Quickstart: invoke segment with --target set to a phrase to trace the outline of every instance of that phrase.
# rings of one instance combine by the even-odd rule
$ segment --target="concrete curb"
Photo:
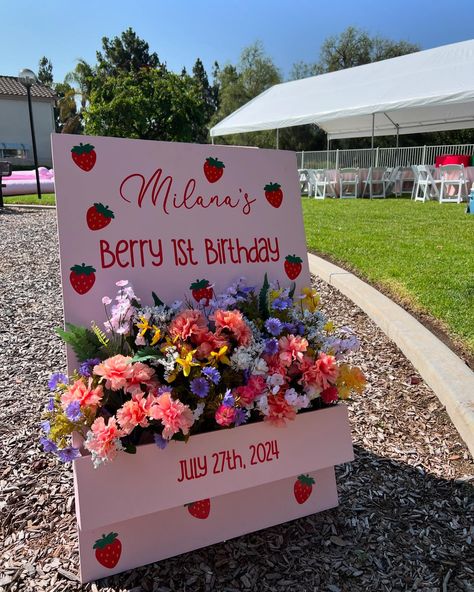
[[[384,332],[389,338],[393,340],[418,371],[424,380],[433,390],[444,406],[458,432],[474,457],[474,373],[454,353],[412,316],[388,298],[352,274],[308,252],[310,271],[340,291],[362,309]]]
[[[18,208],[39,209],[56,209],[56,206],[48,205],[26,204],[25,204],[4,203],[4,207],[6,208],[11,207]]]

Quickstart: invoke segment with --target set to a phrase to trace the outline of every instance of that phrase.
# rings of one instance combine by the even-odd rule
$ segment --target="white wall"
[[[28,164],[33,163],[33,158],[31,134],[27,98],[26,97],[11,98],[0,97],[0,142],[9,143],[21,143],[26,145],[30,151],[29,155],[31,159]],[[34,125],[38,158],[39,165],[51,167],[52,163],[50,139],[50,135],[54,130],[54,124],[53,105],[49,102],[43,102],[32,99]]]

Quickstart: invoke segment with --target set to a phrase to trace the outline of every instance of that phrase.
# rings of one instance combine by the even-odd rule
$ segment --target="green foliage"
[[[163,302],[157,295],[153,290],[152,292],[152,296],[154,303],[155,306],[163,306],[164,304]]]
[[[106,77],[92,90],[89,107],[84,115],[85,123],[85,130],[87,134],[155,140],[192,142],[200,135],[204,126],[204,116],[203,103],[196,85],[191,77],[178,75],[160,70],[143,69],[136,73],[119,73],[115,76]]]
[[[109,344],[109,340],[104,332],[99,328],[95,322],[92,322],[92,330],[99,343],[105,348],[107,348]]]
[[[269,315],[268,304],[268,293],[270,286],[268,280],[267,274],[265,272],[264,280],[259,295],[259,311],[262,319],[264,320],[268,319]]]
[[[265,90],[282,81],[280,72],[271,59],[264,52],[262,44],[258,42],[243,50],[238,65],[234,66],[230,64],[225,65],[222,69],[216,68],[215,75],[219,90],[219,107],[211,121],[211,127]],[[219,138],[219,143],[243,145],[253,145],[261,147],[275,147],[275,134],[273,130],[248,134],[237,134]]]
[[[162,358],[163,356],[158,349],[151,347],[143,347],[142,349],[138,350],[134,357],[133,356],[132,362],[143,362],[154,359]]]
[[[462,341],[467,349],[474,355],[474,267],[474,245],[472,239],[474,228],[474,216],[465,214],[466,204],[415,203],[408,199],[362,200],[316,200],[302,199],[308,249],[330,256],[347,268],[354,270],[374,284],[378,284],[412,309],[422,311],[441,321],[454,338]]]
[[[53,84],[53,66],[51,61],[47,57],[43,56],[39,61],[39,66],[37,76],[38,81],[45,86],[52,88]]]
[[[56,328],[57,335],[62,338],[64,342],[70,345],[79,360],[82,361],[91,358],[98,357],[101,348],[101,344],[94,332],[86,328],[74,325],[70,323],[66,323],[66,331],[60,328]]]
[[[218,87],[216,81],[212,86],[209,82],[208,77],[203,64],[199,57],[197,59],[192,70],[194,80],[203,104],[204,112],[204,120],[205,124],[195,141],[203,143],[208,140],[207,128],[211,119],[218,107]]]
[[[111,38],[103,37],[102,42],[103,53],[99,51],[96,53],[98,65],[97,69],[99,75],[107,77],[119,74],[137,72],[144,68],[161,68],[165,69],[165,66],[161,64],[156,53],[150,53],[148,43],[137,36],[132,28],[128,28],[118,37]]]

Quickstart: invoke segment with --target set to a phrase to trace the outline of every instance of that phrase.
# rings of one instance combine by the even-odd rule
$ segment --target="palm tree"
[[[80,58],[74,70],[66,75],[65,82],[71,84],[75,89],[75,94],[80,97],[81,112],[85,110],[91,94],[95,72],[95,68],[85,61],[84,59]]]

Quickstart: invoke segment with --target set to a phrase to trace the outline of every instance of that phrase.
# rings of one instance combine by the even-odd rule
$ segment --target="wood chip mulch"
[[[474,467],[470,455],[437,398],[398,349],[354,304],[322,281],[316,281],[327,315],[339,325],[349,325],[361,339],[361,348],[351,360],[363,368],[369,383],[365,393],[349,403],[356,460],[337,469],[340,503],[338,508],[82,586],[77,579],[78,562],[71,466],[62,466],[39,450],[39,417],[47,399],[47,378],[52,371],[65,370],[64,348],[52,331],[62,323],[58,252],[54,211],[34,211],[6,208],[0,215],[2,258],[0,266],[0,440],[0,512],[1,536],[0,591],[170,592],[174,591],[347,592],[413,591],[474,592]]]

